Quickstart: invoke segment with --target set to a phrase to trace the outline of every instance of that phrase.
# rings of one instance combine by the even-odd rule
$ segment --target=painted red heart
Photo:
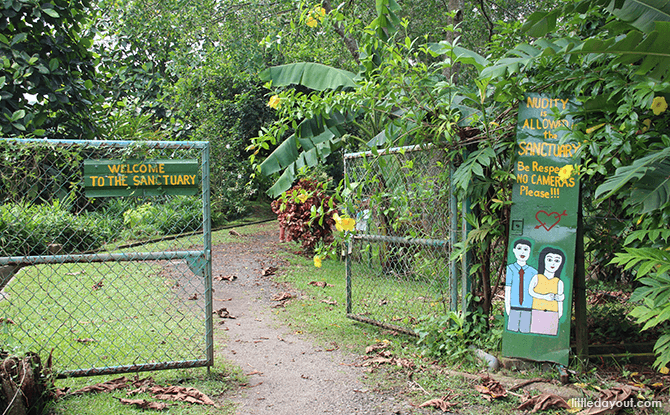
[[[562,217],[567,215],[565,210],[560,214],[557,212],[553,212],[549,213],[543,210],[539,210],[535,215],[536,219],[540,224],[540,225],[535,226],[535,229],[542,227],[549,231],[560,222]],[[547,224],[551,222],[551,221],[555,221],[550,225],[552,226],[547,227]],[[545,215],[548,219],[543,220]]]

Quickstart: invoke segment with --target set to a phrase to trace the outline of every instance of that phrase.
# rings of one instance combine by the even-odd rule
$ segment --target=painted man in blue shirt
[[[531,254],[531,241],[524,239],[515,240],[512,251],[516,258],[516,262],[508,264],[506,272],[505,301],[505,310],[508,316],[508,330],[517,332],[526,333],[530,332],[532,302],[532,298],[529,293],[529,285],[533,277],[537,275],[537,270],[526,264]]]

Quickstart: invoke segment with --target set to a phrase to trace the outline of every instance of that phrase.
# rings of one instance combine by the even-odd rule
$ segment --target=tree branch
[[[360,64],[358,47],[355,39],[349,35],[346,34],[343,25],[339,23],[334,23],[333,27],[336,32],[343,40],[346,47],[350,53],[357,64]],[[324,0],[322,4],[327,14],[331,13],[333,9],[331,5],[330,0]]]

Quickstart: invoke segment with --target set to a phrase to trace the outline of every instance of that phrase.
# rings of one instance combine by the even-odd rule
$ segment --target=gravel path
[[[426,413],[400,400],[372,392],[360,381],[364,369],[355,364],[355,358],[337,350],[329,351],[313,344],[306,335],[293,332],[275,312],[272,296],[287,290],[273,281],[271,276],[262,276],[262,269],[272,266],[282,266],[270,256],[277,248],[278,234],[270,224],[263,232],[253,235],[237,237],[242,242],[217,246],[213,249],[214,310],[226,309],[234,319],[215,317],[215,353],[239,366],[249,377],[249,383],[227,398],[238,404],[238,414],[306,415],[313,414],[369,414],[373,415]],[[238,277],[231,281],[221,280],[222,275]]]

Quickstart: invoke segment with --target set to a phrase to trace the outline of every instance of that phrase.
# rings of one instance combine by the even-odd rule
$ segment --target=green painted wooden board
[[[85,193],[87,197],[151,196],[164,195],[197,195],[200,191],[199,162],[194,159],[172,160],[119,160],[104,159],[100,160],[84,160],[84,175]]]
[[[563,118],[555,113],[570,109],[573,104],[569,99],[529,93],[519,105],[515,169],[516,181],[513,190],[505,292],[505,326],[503,334],[503,356],[568,364],[573,280],[577,226],[578,222],[579,180],[575,169],[580,162],[574,158],[580,144],[562,140],[574,123],[570,117]]]

